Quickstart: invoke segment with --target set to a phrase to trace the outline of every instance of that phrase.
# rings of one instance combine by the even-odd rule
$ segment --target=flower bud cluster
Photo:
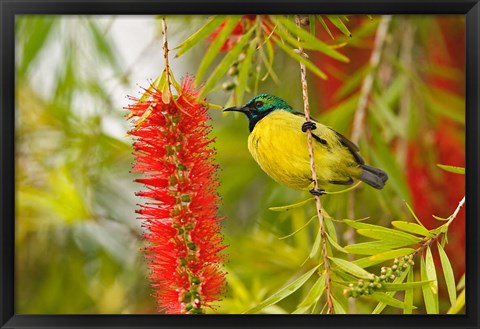
[[[355,298],[364,295],[371,295],[373,292],[381,290],[383,288],[385,283],[391,283],[405,271],[409,269],[409,267],[414,265],[413,254],[412,254],[399,258],[395,258],[392,267],[381,267],[380,275],[376,275],[370,280],[364,280],[360,279],[357,283],[350,283],[347,288],[344,289],[344,295],[347,297],[353,297]]]

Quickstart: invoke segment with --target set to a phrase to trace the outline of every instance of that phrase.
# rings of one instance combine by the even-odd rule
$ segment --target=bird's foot
[[[316,189],[312,188],[314,189],[309,190],[310,193],[315,196],[319,196],[324,195],[326,194],[325,190],[321,189]]]
[[[306,132],[308,130],[315,130],[317,128],[315,123],[312,121],[307,121],[305,122],[304,122],[301,129],[302,129],[302,132]]]

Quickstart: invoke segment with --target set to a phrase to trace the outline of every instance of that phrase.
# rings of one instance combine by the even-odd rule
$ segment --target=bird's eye
[[[264,104],[262,101],[258,101],[255,103],[255,107],[258,108],[262,107]]]

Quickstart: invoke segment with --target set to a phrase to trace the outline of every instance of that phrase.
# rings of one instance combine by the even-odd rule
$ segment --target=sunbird
[[[276,96],[268,94],[261,94],[254,97],[242,107],[232,107],[222,110],[240,112],[246,115],[249,126],[248,149],[254,159],[262,169],[266,173],[277,182],[291,188],[299,190],[309,190],[312,195],[321,195],[326,193],[324,189],[328,184],[350,185],[357,179],[377,189],[382,189],[388,179],[388,175],[382,170],[365,164],[364,160],[359,153],[359,147],[341,134],[313,119],[306,121],[303,113],[296,111],[282,99]],[[314,189],[306,133],[310,129],[312,134],[315,169],[317,175],[318,189]]]

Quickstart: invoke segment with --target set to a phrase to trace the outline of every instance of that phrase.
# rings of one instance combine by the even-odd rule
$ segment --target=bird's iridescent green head
[[[226,111],[235,111],[243,113],[246,115],[249,121],[249,128],[251,132],[256,124],[256,123],[269,114],[276,110],[282,110],[290,112],[294,111],[292,107],[289,105],[282,99],[276,96],[268,94],[259,94],[246,103],[243,107],[231,107],[223,110]]]

